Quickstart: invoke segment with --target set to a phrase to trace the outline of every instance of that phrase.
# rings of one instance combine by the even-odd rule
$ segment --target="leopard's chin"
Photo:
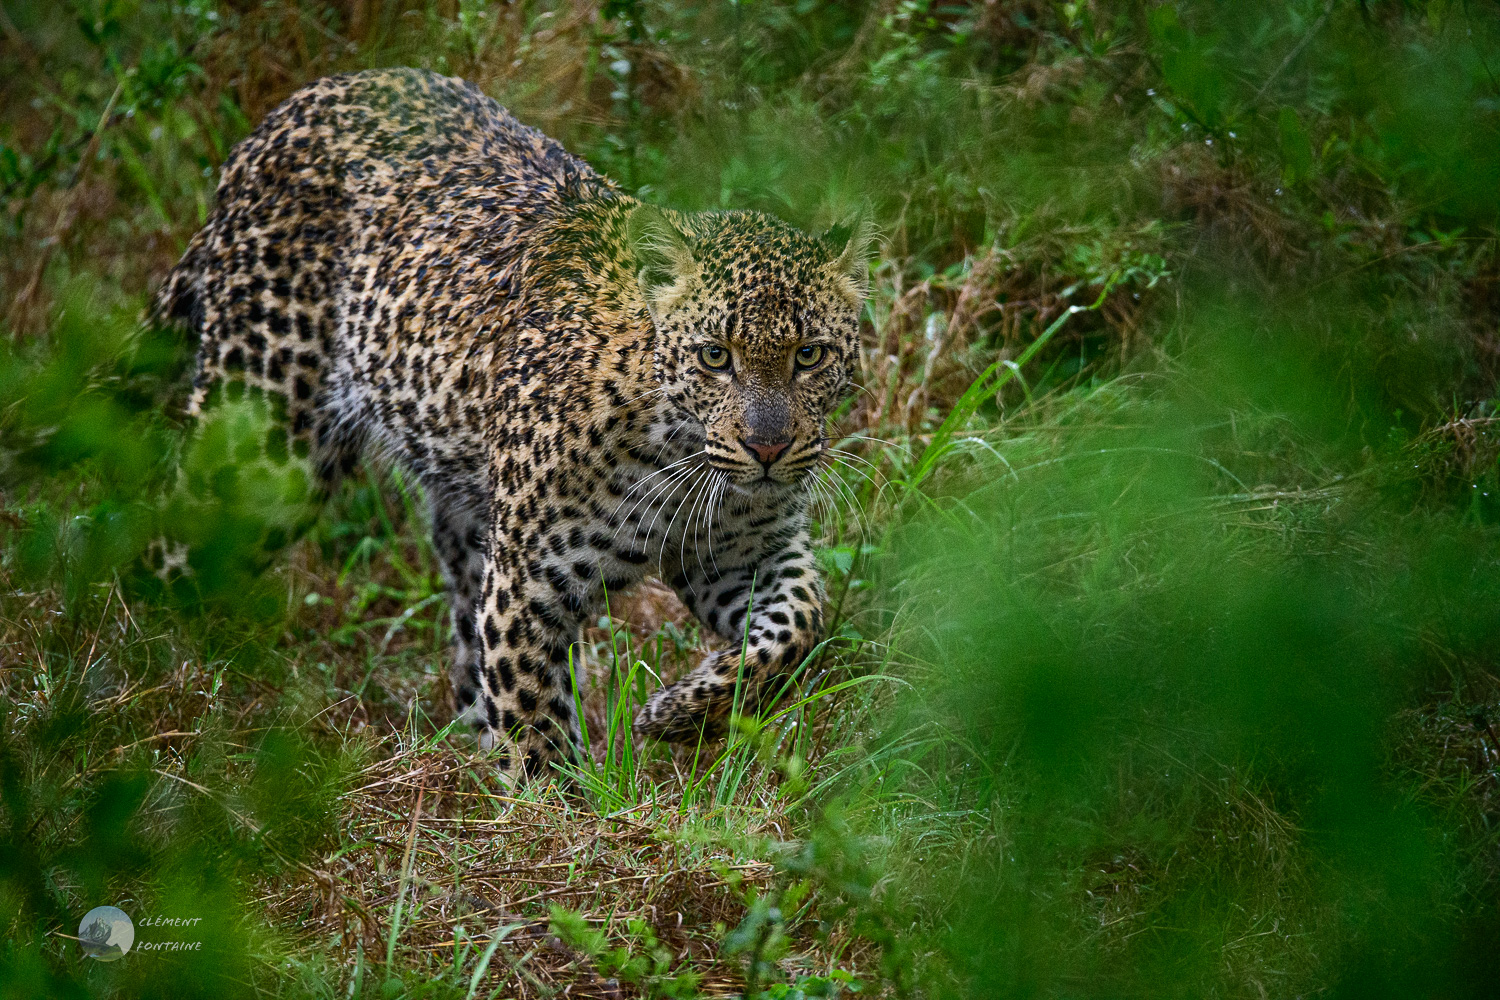
[[[764,473],[743,479],[732,478],[727,487],[731,493],[738,496],[760,500],[772,499],[792,491],[805,484],[807,473],[799,472],[791,480],[783,480]]]

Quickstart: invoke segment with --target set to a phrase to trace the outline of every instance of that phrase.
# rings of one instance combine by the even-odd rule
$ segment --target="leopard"
[[[668,584],[721,646],[644,700],[632,725],[639,736],[676,744],[722,736],[736,714],[760,711],[824,641],[826,594],[813,544],[812,483],[829,464],[829,419],[858,376],[860,316],[868,291],[873,226],[865,203],[816,236],[765,213],[745,210],[677,211],[632,195],[468,82],[427,71],[399,67],[330,76],[311,82],[278,105],[224,160],[213,209],[155,293],[148,313],[197,339],[188,413],[199,418],[218,400],[248,391],[278,403],[266,444],[280,460],[305,462],[322,499],[369,454],[393,462],[422,485],[451,614],[453,711],[504,775],[527,782],[579,761],[582,747],[571,647],[616,593],[651,575]]]

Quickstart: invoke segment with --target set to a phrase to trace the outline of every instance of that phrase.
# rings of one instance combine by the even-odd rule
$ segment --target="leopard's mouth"
[[[804,482],[812,470],[804,469],[795,470],[790,476],[786,475],[778,468],[765,469],[761,468],[753,470],[738,465],[738,467],[718,467],[729,475],[728,487],[731,491],[744,496],[760,496],[793,488]]]
[[[769,464],[739,460],[730,448],[711,444],[706,449],[705,464],[712,469],[727,476],[731,488],[743,494],[756,493],[792,488],[804,482],[818,468],[823,450],[821,442],[800,440],[792,443],[783,454]]]

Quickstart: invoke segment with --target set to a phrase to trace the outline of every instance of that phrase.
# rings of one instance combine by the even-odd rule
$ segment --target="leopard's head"
[[[630,216],[629,233],[641,291],[657,331],[655,369],[665,397],[703,426],[706,460],[743,488],[792,485],[816,468],[826,447],[825,424],[832,410],[848,392],[858,363],[858,319],[868,280],[868,254],[874,230],[864,212],[817,238],[760,213],[734,212],[669,216],[653,206],[640,206]]]

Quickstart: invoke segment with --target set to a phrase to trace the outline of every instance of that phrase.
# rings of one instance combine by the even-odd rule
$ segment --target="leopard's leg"
[[[581,740],[570,669],[570,648],[578,638],[580,623],[598,610],[602,588],[625,587],[641,575],[636,566],[624,575],[609,553],[609,537],[601,537],[586,511],[577,516],[538,520],[530,503],[502,501],[485,556],[477,628],[481,653],[481,743],[493,742],[501,770],[521,778],[545,778],[553,764],[575,760]]]
[[[486,533],[482,517],[457,504],[434,501],[432,513],[434,549],[441,562],[450,606],[453,646],[450,670],[455,710],[458,718],[480,731],[482,749],[491,749],[494,741],[484,718],[483,685],[476,618],[485,568]]]
[[[604,594],[619,592],[644,577],[649,559],[634,535],[605,529],[596,498],[603,485],[596,470],[554,468],[547,478],[552,484],[544,504],[521,485],[495,499],[491,532],[485,550],[477,618],[480,657],[478,715],[483,726],[481,741],[492,740],[500,769],[520,778],[546,777],[553,764],[575,761],[582,746],[570,652],[580,637],[580,626],[602,611]]]
[[[212,566],[209,576],[228,582],[241,572],[258,575],[311,527],[338,480],[359,458],[358,437],[320,423],[310,403],[291,401],[252,382],[234,379],[216,385],[194,417],[173,481],[156,501],[157,535],[145,553],[145,567],[170,586],[197,577],[199,587],[208,579],[197,572]],[[224,548],[221,518],[226,514],[241,524],[259,520],[259,536],[241,536],[233,549]]]
[[[148,312],[148,323],[180,329],[197,342],[196,369],[186,411],[196,421],[176,483],[161,500],[162,535],[151,557],[159,576],[191,575],[195,554],[190,541],[172,537],[175,529],[190,526],[195,505],[221,492],[225,467],[233,464],[239,484],[259,488],[251,507],[266,496],[265,483],[286,478],[289,505],[302,511],[274,510],[280,498],[260,510],[272,514],[250,568],[261,569],[308,527],[333,484],[358,459],[363,431],[337,416],[332,382],[337,308],[331,292],[342,263],[335,238],[294,253],[299,234],[315,228],[332,233],[341,222],[339,199],[274,186],[251,187],[252,197],[224,200],[158,291]],[[228,425],[228,448],[201,448]],[[246,422],[236,407],[266,410]],[[247,440],[245,428],[257,425],[259,440]]]
[[[691,558],[669,582],[702,623],[731,645],[705,657],[695,669],[671,686],[655,691],[637,715],[634,726],[637,733],[672,742],[690,742],[722,735],[733,712],[754,713],[770,705],[782,690],[781,679],[800,666],[822,638],[824,593],[805,526],[755,539],[729,534],[726,550],[700,560]]]

